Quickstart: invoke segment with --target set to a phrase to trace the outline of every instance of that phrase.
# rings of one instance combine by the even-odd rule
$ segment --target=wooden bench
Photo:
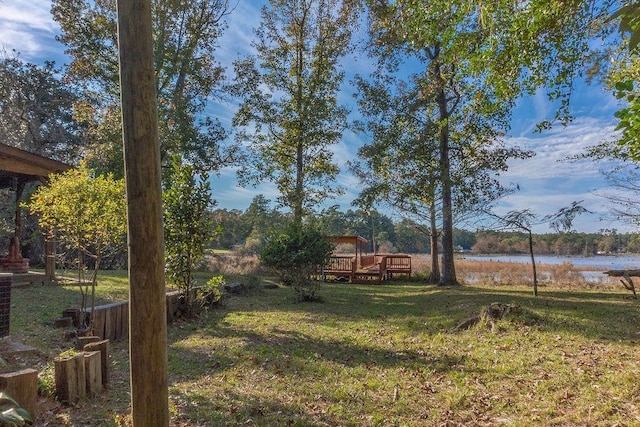
[[[402,254],[392,254],[390,255],[385,255],[386,272],[387,278],[392,278],[394,274],[402,274],[407,275],[411,278],[411,256]]]

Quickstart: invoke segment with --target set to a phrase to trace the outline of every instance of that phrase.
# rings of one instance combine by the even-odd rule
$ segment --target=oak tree
[[[219,95],[224,69],[217,61],[215,55],[218,39],[225,27],[224,17],[231,11],[228,0],[200,0],[187,2],[178,0],[153,0],[152,5],[154,48],[154,57],[161,151],[164,166],[169,168],[171,155],[181,155],[200,171],[215,170],[227,161],[233,150],[221,147],[221,142],[228,133],[216,118],[207,115],[205,109],[210,98]],[[117,29],[115,0],[53,0],[52,15],[60,25],[62,33],[58,38],[67,48],[66,52],[72,59],[67,71],[67,78],[79,82],[87,94],[87,100],[77,105],[77,114],[90,124],[90,136],[93,143],[87,159],[100,168],[122,173],[121,126],[120,122]]]
[[[474,155],[474,148],[499,139],[501,133],[508,130],[511,107],[519,96],[536,91],[539,87],[546,86],[550,98],[558,103],[557,118],[568,120],[569,102],[573,80],[588,48],[589,34],[588,30],[598,6],[595,1],[583,1],[574,9],[568,11],[563,2],[531,1],[524,4],[507,0],[490,3],[463,0],[455,1],[430,1],[401,0],[397,1],[370,1],[372,49],[375,55],[383,59],[392,58],[391,65],[398,66],[398,55],[409,56],[423,67],[423,72],[413,78],[415,100],[429,111],[438,161],[438,181],[441,204],[442,242],[442,275],[439,283],[445,285],[456,284],[453,245],[455,168]],[[540,124],[541,129],[550,124],[545,122]],[[469,146],[464,140],[473,141]]]
[[[84,143],[82,136],[85,127],[74,116],[73,105],[80,100],[75,88],[61,79],[60,72],[51,61],[41,66],[23,61],[16,57],[0,58],[0,142],[34,153],[74,164]]]

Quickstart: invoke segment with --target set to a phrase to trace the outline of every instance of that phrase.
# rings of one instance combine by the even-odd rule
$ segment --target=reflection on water
[[[601,256],[583,257],[553,256],[535,256],[539,283],[600,285],[613,285],[619,282],[603,274],[607,270],[640,269],[640,255]],[[467,283],[513,283],[526,282],[532,280],[531,267],[531,259],[529,255],[490,255],[482,256],[467,255],[460,257],[461,260],[480,263],[485,262],[503,263],[504,267],[492,266],[489,270],[483,269],[461,271],[461,276]],[[507,267],[512,264],[512,268]]]
[[[622,255],[600,256],[583,257],[577,256],[558,256],[541,255],[535,256],[536,264],[549,264],[553,265],[557,264],[570,263],[577,267],[589,267],[607,270],[640,269],[640,255]],[[509,262],[531,264],[531,259],[529,255],[486,255],[480,256],[470,255],[466,255],[462,258],[470,260],[477,261]]]

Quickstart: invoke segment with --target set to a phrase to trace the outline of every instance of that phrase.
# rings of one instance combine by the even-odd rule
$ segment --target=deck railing
[[[322,269],[322,276],[325,281],[327,276],[344,277],[348,277],[351,282],[357,278],[361,279],[365,278],[379,282],[387,278],[391,278],[395,274],[406,274],[411,275],[411,256],[403,254],[372,254],[360,256],[360,261],[358,266],[356,257],[352,255],[337,255],[331,256],[328,262]]]
[[[355,257],[351,255],[344,256],[331,256],[328,263],[324,267],[324,271],[349,272],[353,272],[355,265]]]

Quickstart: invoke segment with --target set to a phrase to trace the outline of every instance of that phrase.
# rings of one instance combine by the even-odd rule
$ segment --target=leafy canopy
[[[124,245],[126,234],[126,203],[124,181],[120,179],[114,179],[111,174],[94,176],[83,162],[78,167],[60,174],[51,175],[49,185],[39,187],[28,205],[31,213],[37,215],[40,226],[55,233],[59,245],[70,250],[78,250],[93,258],[100,258],[105,252],[121,250]]]
[[[253,45],[257,51],[257,55],[234,62],[235,80],[229,88],[232,94],[242,100],[233,120],[237,141],[247,145],[239,174],[241,183],[254,185],[265,181],[274,182],[281,194],[279,201],[282,206],[290,207],[297,222],[301,222],[303,216],[321,201],[342,191],[332,185],[339,171],[333,160],[333,154],[329,147],[339,141],[345,128],[347,110],[339,104],[338,94],[344,75],[338,60],[350,51],[351,30],[355,21],[354,6],[351,1],[327,0],[311,0],[293,1],[273,0],[262,9],[262,21],[256,32],[256,40]]]

